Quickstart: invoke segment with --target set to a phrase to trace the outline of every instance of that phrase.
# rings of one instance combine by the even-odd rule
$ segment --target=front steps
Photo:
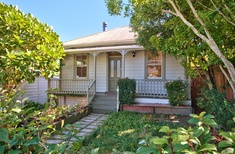
[[[95,113],[99,113],[103,114],[111,112],[115,112],[117,109],[117,94],[115,93],[96,93],[96,94],[92,102],[92,112]]]

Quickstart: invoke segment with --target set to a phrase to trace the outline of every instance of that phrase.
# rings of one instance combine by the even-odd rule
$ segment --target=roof
[[[137,45],[136,40],[137,36],[132,30],[130,26],[124,26],[122,27],[113,29],[95,34],[88,36],[76,39],[69,41],[63,43],[65,49],[76,49],[81,48],[100,47],[109,46],[128,45]]]

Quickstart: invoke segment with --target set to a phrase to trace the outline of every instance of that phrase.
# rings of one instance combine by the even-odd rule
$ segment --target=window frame
[[[88,69],[88,65],[89,67],[88,62],[89,61],[88,58],[89,58],[88,55],[89,54],[78,54],[74,55],[74,79],[87,79],[88,77],[88,71],[89,73]],[[86,65],[81,65],[80,68],[82,66],[86,66],[86,77],[78,77],[77,74],[77,67],[79,67],[78,65],[77,64],[77,56],[86,56]]]
[[[149,77],[148,74],[148,65],[149,67],[148,60],[149,62],[148,58],[149,60],[148,56],[149,54],[153,55],[149,52],[146,52],[146,59],[145,57],[146,61],[145,65],[146,63],[145,68],[145,75],[146,79],[154,80],[155,79],[164,79],[165,77],[165,73],[164,75],[165,71],[165,54],[160,51],[157,53],[161,53],[161,66],[160,64],[161,68],[161,77]],[[158,66],[157,63],[156,66]]]

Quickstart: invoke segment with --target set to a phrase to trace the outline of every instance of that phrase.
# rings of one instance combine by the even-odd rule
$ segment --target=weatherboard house
[[[140,103],[149,103],[169,104],[165,87],[166,82],[179,79],[186,79],[185,72],[178,59],[169,55],[159,52],[158,56],[153,56],[150,52],[145,51],[143,47],[138,45],[136,41],[136,35],[129,26],[122,27],[104,31],[99,33],[65,42],[63,43],[66,55],[62,62],[60,77],[59,79],[51,79],[49,82],[49,88],[53,88],[52,92],[58,95],[58,104],[69,104],[80,101],[82,99],[92,104],[93,111],[113,111],[117,110],[117,98],[116,94],[117,90],[117,80],[121,78],[136,79],[136,95],[135,102]]]

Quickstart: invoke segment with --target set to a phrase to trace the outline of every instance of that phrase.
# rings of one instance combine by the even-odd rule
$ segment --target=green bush
[[[182,105],[187,98],[187,83],[185,81],[181,80],[176,80],[168,82],[167,82],[165,86],[167,91],[168,96],[167,96],[169,100],[170,104],[170,105],[174,106],[178,106]]]
[[[117,85],[118,83],[119,89],[119,100],[121,104],[127,104],[129,105],[134,104],[135,96],[136,87],[136,83],[134,79],[119,79]]]
[[[201,97],[198,97],[197,100],[197,104],[200,108],[204,109],[207,113],[215,116],[215,121],[225,130],[231,130],[234,126],[235,128],[235,124],[232,119],[235,115],[235,108],[233,104],[227,101],[226,102],[225,94],[219,92],[215,89],[211,89],[211,90],[204,88],[202,88],[201,91]]]

